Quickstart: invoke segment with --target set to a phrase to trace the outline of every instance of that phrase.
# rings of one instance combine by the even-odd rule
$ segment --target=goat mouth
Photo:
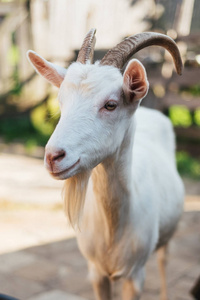
[[[80,160],[80,157],[73,165],[68,168],[67,168],[60,172],[50,172],[50,173],[52,176],[57,178],[58,177],[63,177],[63,175],[67,175],[66,173],[68,173],[72,170],[79,164]],[[64,178],[62,178],[60,179],[65,179],[67,177],[69,177],[67,176]]]

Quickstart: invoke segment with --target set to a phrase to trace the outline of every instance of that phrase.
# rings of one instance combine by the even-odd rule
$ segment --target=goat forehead
[[[93,65],[89,65],[85,64],[85,65],[79,63],[75,63],[70,66],[68,70],[65,78],[63,84],[62,83],[63,88],[66,92],[70,90],[79,91],[80,94],[91,96],[101,94],[107,94],[111,93],[116,92],[121,88],[122,84],[122,76],[118,69],[111,66],[100,66],[97,64]]]

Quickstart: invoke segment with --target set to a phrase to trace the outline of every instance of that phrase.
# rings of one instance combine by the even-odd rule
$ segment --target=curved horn
[[[90,60],[90,63],[93,63],[94,48],[96,40],[95,36],[96,30],[96,29],[92,28],[87,34],[83,42],[82,46],[80,50],[77,58],[77,62],[84,64],[88,61],[86,60]]]
[[[144,48],[153,45],[161,46],[165,48],[172,55],[177,72],[180,76],[182,73],[182,62],[179,50],[174,40],[167,36],[163,34],[151,32],[144,32],[127,38],[116,46],[107,52],[107,53],[103,58],[100,63],[102,65],[111,65],[121,69],[125,64],[135,53]]]

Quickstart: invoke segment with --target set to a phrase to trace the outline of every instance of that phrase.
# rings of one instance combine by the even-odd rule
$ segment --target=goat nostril
[[[55,154],[52,158],[52,161],[60,161],[65,157],[66,153],[64,150],[59,151],[56,155]]]

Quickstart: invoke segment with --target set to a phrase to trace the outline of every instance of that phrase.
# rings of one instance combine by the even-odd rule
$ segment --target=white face
[[[66,179],[86,170],[90,170],[105,159],[115,153],[120,146],[131,122],[131,116],[148,90],[148,83],[145,70],[141,63],[134,59],[129,62],[124,72],[123,77],[117,68],[110,66],[102,66],[98,64],[92,65],[88,63],[82,64],[77,62],[71,65],[67,70],[47,61],[36,53],[32,51],[28,51],[27,55],[29,60],[37,72],[54,85],[60,88],[59,95],[59,101],[61,109],[61,118],[55,130],[46,146],[45,157],[45,164],[51,175],[58,179]]]
[[[59,100],[61,111],[61,117],[57,126],[46,146],[45,157],[45,164],[52,176],[58,179],[65,179],[75,175],[80,172],[94,168],[98,164],[106,158],[112,155],[120,145],[123,139],[125,133],[130,123],[130,108],[123,101],[122,93],[123,77],[117,69],[109,66],[89,65],[83,65],[79,63],[74,63],[68,68],[67,73],[60,87],[59,96]]]

